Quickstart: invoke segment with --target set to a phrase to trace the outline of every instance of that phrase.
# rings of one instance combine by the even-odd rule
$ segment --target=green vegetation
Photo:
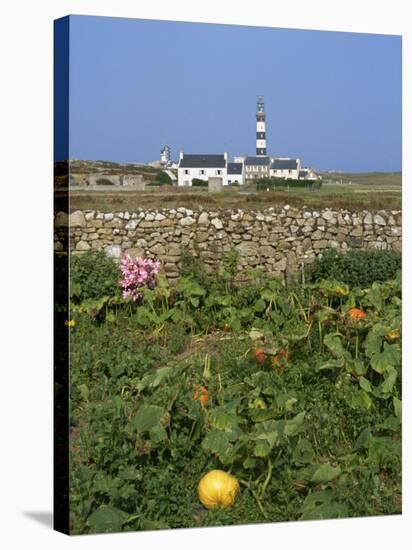
[[[340,253],[332,249],[326,251],[322,257],[318,257],[308,268],[307,275],[309,281],[318,281],[322,279],[332,279],[339,280],[352,286],[361,287],[369,286],[376,282],[382,282],[395,277],[401,269],[401,253],[393,250],[383,251],[373,250],[369,251],[359,250],[350,250],[346,253]]]
[[[169,175],[165,172],[161,171],[156,175],[155,180],[160,184],[167,184],[171,185],[172,183],[172,181]]]
[[[192,186],[195,187],[202,187],[207,188],[208,186],[208,181],[196,178],[193,178],[192,181]]]
[[[272,177],[268,178],[262,178],[256,181],[256,187],[257,191],[275,190],[280,188],[297,189],[319,190],[322,186],[322,180],[299,180],[287,178]]]
[[[367,210],[392,209],[397,210],[401,208],[401,189],[396,188],[392,191],[378,191],[374,188],[358,191],[350,187],[323,185],[320,190],[295,189],[288,192],[284,190],[256,192],[253,188],[240,186],[236,187],[232,186],[217,194],[210,194],[207,190],[200,188],[183,188],[171,187],[165,192],[159,189],[157,193],[129,191],[124,190],[116,192],[103,190],[90,191],[70,190],[70,210],[92,210],[109,211],[127,210],[131,211],[137,208],[175,208],[183,206],[194,209],[208,207],[234,209],[238,208],[252,210],[273,207],[281,207],[287,204],[299,208],[306,206],[310,208],[341,208],[353,210]]]
[[[342,183],[342,185],[368,186],[379,187],[389,186],[400,187],[402,183],[402,172],[375,172],[353,173],[325,172],[320,174],[322,177],[325,183]]]
[[[78,288],[72,307],[70,383],[71,466],[70,471],[71,531],[77,533],[121,531],[393,514],[401,513],[401,284],[400,277],[358,288],[329,279],[303,285],[284,286],[279,280],[268,278],[258,270],[249,273],[249,281],[235,288],[236,254],[225,256],[215,274],[207,275],[197,260],[187,255],[183,258],[183,274],[175,288],[159,275],[156,287],[142,289],[143,299],[135,302],[119,297],[112,268],[100,257],[91,269],[91,256],[78,257],[72,275]],[[196,488],[203,475],[215,468],[231,472],[242,486],[233,508],[206,511],[197,499]],[[207,389],[207,401],[196,398],[198,387]]]

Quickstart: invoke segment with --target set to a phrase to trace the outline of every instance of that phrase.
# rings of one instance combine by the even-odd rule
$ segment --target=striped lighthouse
[[[264,100],[263,96],[259,96],[257,101],[256,122],[256,156],[266,156],[266,128],[265,117]]]

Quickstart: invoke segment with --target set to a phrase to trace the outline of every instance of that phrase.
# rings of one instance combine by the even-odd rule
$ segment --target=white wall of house
[[[227,174],[227,185],[236,181],[241,185],[243,185],[244,181],[243,173],[241,174]]]
[[[298,179],[299,171],[299,169],[285,169],[281,170],[277,169],[271,169],[270,171],[270,175],[271,177],[275,177],[293,179]]]
[[[256,179],[265,177],[269,177],[269,166],[267,165],[262,166],[260,165],[245,165],[245,179]]]
[[[192,179],[201,179],[207,182],[209,177],[222,177],[223,181],[223,185],[227,185],[227,168],[182,168],[178,167],[178,186],[192,186]]]

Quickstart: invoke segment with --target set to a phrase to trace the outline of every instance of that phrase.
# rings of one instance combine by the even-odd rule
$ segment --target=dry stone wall
[[[225,253],[235,250],[239,253],[239,273],[246,268],[260,266],[266,271],[277,276],[285,276],[298,270],[302,263],[308,263],[328,247],[343,251],[351,249],[390,249],[401,250],[402,226],[401,211],[366,211],[295,209],[287,205],[282,208],[270,208],[260,211],[232,210],[193,210],[185,208],[127,211],[112,213],[93,211],[76,211],[69,215],[59,211],[55,218],[55,252],[64,252],[64,237],[69,231],[69,243],[72,254],[81,254],[89,250],[104,250],[107,255],[117,260],[124,254],[159,258],[168,277],[173,280],[179,276],[179,265],[181,254],[185,250],[201,258],[207,270],[211,271]]]

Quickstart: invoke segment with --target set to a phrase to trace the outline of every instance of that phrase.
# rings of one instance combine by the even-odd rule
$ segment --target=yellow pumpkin
[[[203,477],[199,483],[198,488],[198,497],[202,504],[208,509],[219,507],[226,508],[233,505],[240,488],[239,484],[236,478],[230,474],[220,470],[212,470]]]

